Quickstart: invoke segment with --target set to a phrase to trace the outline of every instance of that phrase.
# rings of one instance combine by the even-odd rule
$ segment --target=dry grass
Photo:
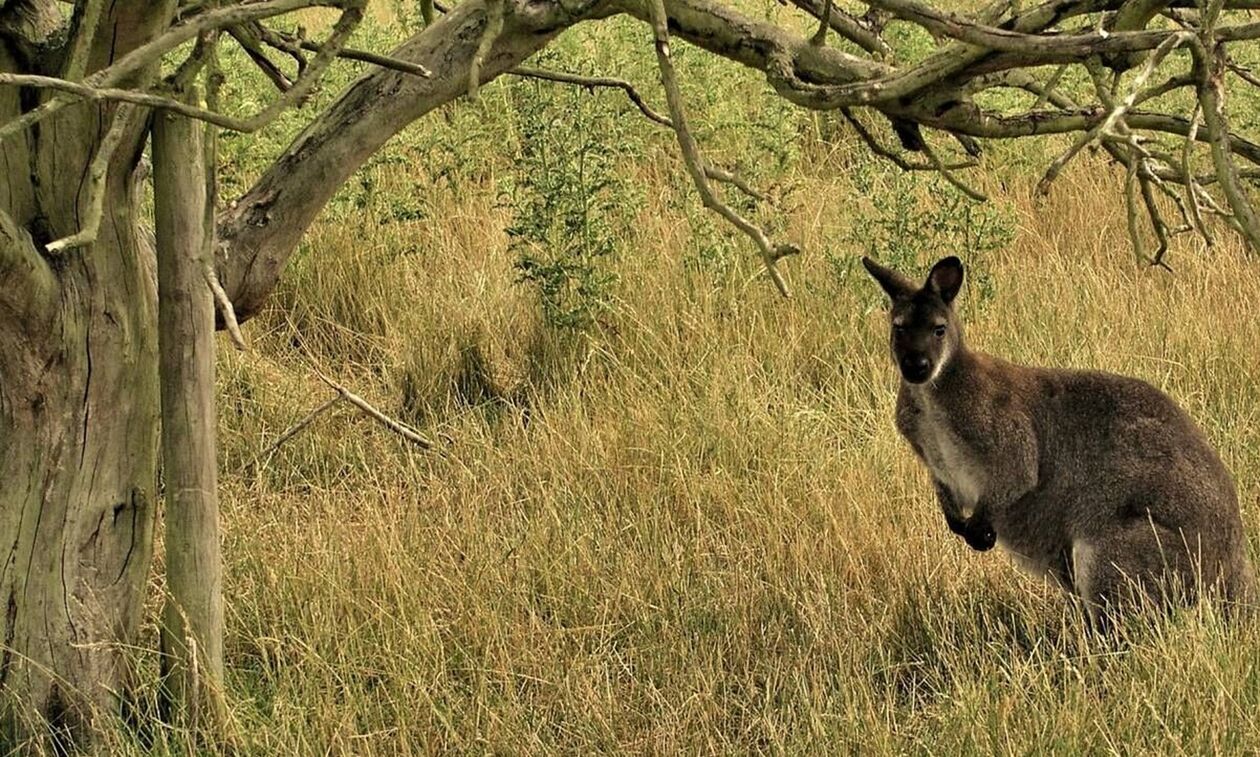
[[[508,164],[492,161],[454,181],[423,173],[434,157],[406,139],[362,175],[375,189],[353,213],[334,210],[314,228],[270,310],[251,325],[254,353],[222,352],[220,387],[230,700],[244,752],[257,754],[582,753],[594,752],[1049,753],[1239,752],[1260,743],[1259,628],[1222,626],[1209,612],[1184,614],[1110,647],[1083,638],[1080,618],[1060,594],[1019,573],[999,551],[977,555],[947,533],[923,473],[891,425],[896,378],[887,357],[877,289],[850,266],[860,251],[843,241],[870,216],[851,180],[857,146],[804,141],[806,158],[775,178],[797,186],[785,233],[809,253],[786,264],[797,297],[781,301],[746,252],[724,273],[682,263],[704,240],[668,142],[659,138],[625,172],[644,198],[616,266],[621,279],[607,327],[577,342],[548,332],[531,292],[515,281],[497,186]],[[1115,174],[1082,160],[1040,205],[1030,200],[1033,172],[988,177],[988,188],[1018,224],[1013,243],[981,259],[961,253],[996,286],[983,308],[968,288],[960,298],[972,346],[1025,362],[1110,369],[1143,377],[1175,395],[1202,424],[1238,478],[1249,532],[1260,532],[1260,369],[1256,361],[1260,274],[1233,239],[1212,252],[1181,246],[1171,254],[1176,276],[1134,265]],[[445,441],[440,453],[422,453],[347,408],[329,412],[255,473],[246,472],[256,453],[326,396],[294,345],[365,396]],[[390,203],[424,196],[424,218],[385,224]],[[956,251],[923,248],[918,263]]]
[[[673,210],[649,200],[630,256],[622,260],[616,330],[599,335],[584,360],[555,358],[546,376],[536,364],[549,347],[528,293],[512,283],[499,216],[485,190],[421,227],[382,234],[341,223],[318,227],[310,239],[319,256],[255,330],[274,329],[253,355],[226,354],[221,363],[232,696],[242,732],[259,753],[409,754],[454,749],[503,752],[855,751],[870,753],[1231,751],[1260,738],[1253,715],[1260,703],[1256,629],[1229,629],[1195,614],[1138,634],[1124,650],[1101,649],[1081,638],[1080,621],[1061,596],[1021,574],[998,552],[977,556],[945,532],[924,474],[891,428],[894,377],[867,281],[836,279],[817,254],[790,264],[799,296],[782,302],[763,281],[714,283],[678,268],[689,232]],[[968,321],[972,345],[1020,360],[1111,369],[1141,376],[1177,396],[1203,424],[1240,480],[1248,527],[1255,529],[1260,466],[1255,353],[1260,276],[1235,245],[1211,252],[1176,251],[1176,276],[1134,267],[1111,177],[1096,166],[1067,175],[1049,202],[1034,208],[1023,185],[1008,193],[1020,223],[1014,244],[982,263],[997,284],[995,299]],[[334,365],[343,377],[397,413],[422,396],[429,429],[450,440],[440,455],[415,452],[349,411],[336,412],[284,448],[258,477],[236,474],[268,440],[317,402],[320,391],[288,345],[294,311],[309,320],[297,330],[329,360],[337,345],[354,356]],[[847,222],[843,181],[815,176],[789,227],[807,250],[824,249]],[[512,402],[470,405],[459,381],[470,338],[530,379]],[[430,253],[389,260],[403,236]]]

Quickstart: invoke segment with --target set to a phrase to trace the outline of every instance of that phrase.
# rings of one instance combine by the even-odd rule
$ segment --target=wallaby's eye
[[[894,324],[893,329],[894,333],[899,334],[903,334],[905,331],[905,326],[898,324]]]
[[[937,325],[934,329],[935,336],[939,338],[944,336],[946,331],[946,325]]]

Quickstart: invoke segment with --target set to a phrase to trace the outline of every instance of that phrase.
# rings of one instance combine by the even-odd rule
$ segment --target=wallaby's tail
[[[1257,578],[1248,554],[1245,539],[1239,550],[1236,564],[1228,576],[1225,587],[1230,613],[1236,617],[1255,617],[1260,609],[1260,588],[1257,584]]]

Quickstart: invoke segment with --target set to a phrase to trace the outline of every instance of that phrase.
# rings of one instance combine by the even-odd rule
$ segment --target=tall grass
[[[1044,201],[1031,200],[1035,168],[982,173],[1003,243],[989,250],[956,229],[900,229],[884,197],[903,192],[920,218],[951,202],[946,186],[878,165],[840,124],[800,114],[765,96],[759,81],[687,49],[680,56],[710,156],[733,161],[784,199],[760,217],[807,252],[785,264],[796,297],[783,301],[759,273],[751,248],[700,211],[668,135],[635,121],[636,153],[618,162],[617,180],[634,190],[610,266],[609,315],[580,333],[549,326],[534,288],[519,282],[509,238],[521,99],[564,96],[539,84],[502,81],[485,89],[480,106],[457,105],[410,129],[343,191],[308,236],[268,310],[248,327],[255,349],[242,355],[221,344],[219,409],[228,609],[228,691],[240,747],[247,754],[585,753],[589,752],[998,753],[1209,753],[1250,751],[1260,744],[1260,628],[1226,626],[1205,609],[1130,631],[1124,645],[1089,640],[1065,596],[1020,573],[1000,552],[974,554],[946,531],[927,478],[891,425],[896,378],[887,356],[880,294],[854,264],[871,232],[891,233],[922,270],[940,255],[960,253],[985,286],[968,286],[959,300],[972,346],[1023,362],[1113,370],[1143,377],[1175,396],[1202,425],[1237,477],[1249,533],[1260,532],[1259,268],[1226,233],[1213,251],[1182,243],[1169,254],[1175,275],[1134,264],[1115,171],[1082,158]],[[438,452],[419,451],[348,408],[331,411],[259,465],[258,453],[326,396],[307,359],[442,441]],[[611,59],[642,61],[626,72],[654,92],[641,28],[612,25],[569,35],[550,64],[607,70]],[[229,149],[231,181],[243,185],[276,140]],[[636,118],[613,93],[583,95],[627,119]],[[1045,165],[1038,145],[1018,148],[1029,166]]]

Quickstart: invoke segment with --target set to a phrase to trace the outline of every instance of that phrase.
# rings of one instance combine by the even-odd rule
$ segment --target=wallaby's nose
[[[914,383],[921,382],[927,379],[931,370],[931,364],[928,358],[924,356],[907,356],[902,358],[901,363],[902,374],[909,381]]]

